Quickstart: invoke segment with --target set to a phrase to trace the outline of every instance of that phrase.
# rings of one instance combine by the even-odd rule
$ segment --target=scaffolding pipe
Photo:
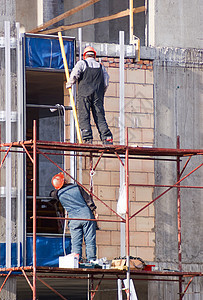
[[[119,68],[119,74],[120,78],[119,91],[120,94],[119,99],[119,120],[120,140],[120,145],[125,145],[125,111],[124,90],[125,86],[124,81],[124,56],[125,52],[124,37],[124,31],[120,31],[119,34],[120,53]],[[125,224],[121,222],[120,227],[120,238],[122,242],[120,248],[120,253],[121,257],[125,256]],[[117,156],[120,160],[121,161],[120,170],[120,189],[123,189],[122,188],[125,183],[125,171],[123,161],[124,159]]]
[[[181,242],[181,199],[180,190],[181,192],[180,185],[180,181],[181,177],[180,172],[180,159],[181,158],[177,157],[177,180],[178,184],[177,193],[177,211],[178,235],[178,257],[179,271],[182,272],[182,259]],[[180,276],[179,279],[179,299],[182,300],[182,276]],[[180,136],[177,136],[177,149],[180,149]]]
[[[79,48],[79,60],[83,59],[82,58],[82,28],[78,28],[78,32]],[[82,169],[82,160],[81,151],[79,154],[79,182],[83,183],[81,182],[83,182]]]
[[[49,105],[35,104],[26,104],[26,107],[31,108],[47,109],[53,109],[53,110],[58,108],[58,105]],[[72,107],[70,106],[65,106],[61,108],[64,108],[62,109],[68,110],[72,110]],[[62,106],[60,103],[59,105]]]
[[[0,294],[2,290],[4,285],[5,285],[7,280],[8,280],[9,277],[12,272],[12,270],[10,270],[5,279],[3,283],[0,288]]]
[[[0,164],[0,169],[2,167],[5,160],[9,153],[12,146],[12,143],[6,151],[5,149],[6,152]]]
[[[91,219],[77,218],[61,217],[53,217],[49,216],[51,217],[42,216],[38,216],[35,218],[39,219],[43,219],[56,220],[82,220],[91,221],[95,221],[95,219]],[[124,221],[118,220],[104,219],[100,219],[97,221],[102,222],[116,222],[114,223],[121,222],[126,222]],[[31,219],[33,218],[32,216]]]
[[[67,298],[66,298],[58,292],[47,283],[39,277],[37,275],[37,279],[52,291],[62,299],[65,300],[67,300]]]
[[[203,166],[203,163],[202,163],[186,175],[181,179],[178,181],[171,187],[166,190],[154,199],[144,206],[130,217],[130,219],[131,219],[138,214],[143,210],[153,203],[161,197],[166,193],[171,190],[174,186],[176,186],[181,182],[188,177],[197,170],[201,167]]]
[[[6,141],[7,143],[11,142],[12,137],[11,132],[11,53],[10,30],[10,23],[9,21],[5,21],[5,97],[6,119]],[[11,213],[12,209],[11,198],[11,193],[12,171],[12,160],[11,153],[8,153],[7,157],[6,166],[6,204],[5,202],[6,210],[6,265],[7,267],[11,267],[11,244],[12,226]]]
[[[127,300],[130,300],[130,254],[129,235],[129,162],[128,157],[129,153],[128,146],[128,128],[126,128],[126,147],[125,166],[125,175],[126,193],[126,259],[127,273],[126,292],[127,296]]]
[[[32,274],[33,278],[33,299],[36,300],[36,273],[37,269],[36,265],[36,222],[37,218],[36,213],[36,203],[37,195],[36,197],[37,174],[37,145],[37,134],[36,119],[33,125],[33,140],[31,146],[33,150],[33,267],[26,267],[22,269],[27,270],[33,270]],[[129,220],[138,213],[138,212],[131,217],[129,217],[129,156],[128,135],[128,131],[126,128],[126,135],[125,160],[125,168],[126,196],[127,205],[126,218],[126,224],[127,222],[126,231],[127,263],[127,274],[123,273],[122,275],[127,275],[127,280],[128,278],[130,282],[130,260],[129,254],[130,250],[129,231]],[[180,280],[181,284],[182,284],[183,277],[192,276],[202,276],[202,273],[183,272],[179,270],[179,272],[152,272],[140,271],[136,272],[137,275],[146,274],[144,275],[169,276],[178,276]],[[178,180],[174,186],[179,187],[180,191],[180,183],[186,178],[198,169],[203,165],[203,163],[201,164],[181,179],[180,178],[182,173],[180,173],[180,159],[178,156],[177,163],[177,180]],[[0,270],[1,272],[16,271],[21,270],[21,268],[4,268]],[[130,300],[130,283],[126,288],[127,295],[127,299]],[[182,294],[182,285],[179,291],[180,299],[182,299],[186,290]],[[178,138],[176,153],[179,153],[180,145],[179,139]],[[48,270],[42,267],[39,267],[38,270],[43,272]],[[161,195],[152,201],[148,204],[148,206],[164,194],[162,193]],[[18,142],[17,146],[22,148],[22,143]],[[51,161],[43,152],[38,151],[46,157]],[[178,209],[180,214],[180,202],[179,204]],[[54,271],[59,272],[58,267]],[[96,279],[92,274],[92,280]],[[135,275],[135,272],[132,271],[132,275]],[[8,145],[13,146],[13,142]],[[181,231],[181,221],[179,225]],[[179,260],[181,264],[181,255]],[[112,275],[114,273],[108,272]],[[169,189],[164,192],[165,194]],[[180,201],[180,196],[178,196],[179,200]],[[181,243],[180,244],[180,251],[181,249]],[[181,241],[181,235],[179,240]],[[1,274],[5,276],[7,274]],[[97,197],[98,200],[102,201]],[[92,273],[91,269],[89,272]],[[66,173],[70,176],[66,171]],[[190,282],[187,287],[188,288]],[[182,264],[181,267],[182,270]],[[56,164],[60,168],[60,167]]]
[[[33,127],[33,300],[36,300],[36,199],[37,195],[36,193],[37,177],[37,144],[36,146],[37,139],[37,135],[36,120],[34,120]]]
[[[96,199],[100,201],[102,203],[108,208],[116,215],[122,220],[125,221],[117,212],[112,209],[103,201],[93,193],[92,193],[83,185],[78,181],[73,178],[68,172],[62,169],[59,165],[49,158],[49,157],[39,150],[38,149],[38,153],[42,154],[45,157],[55,165],[56,167],[67,175],[73,180],[86,191],[92,196]]]
[[[26,280],[32,291],[33,293],[33,287],[28,277],[23,269],[21,269],[22,272]]]
[[[129,186],[146,187],[165,187],[169,188],[168,187],[184,189],[185,188],[203,189],[203,186],[192,186],[184,185],[186,186],[172,185],[162,185],[158,184],[160,185],[156,184],[129,184]]]
[[[191,278],[190,279],[182,295],[183,295],[183,298],[190,285],[194,278],[194,276]]]
[[[25,180],[24,155],[22,155],[19,152],[17,156],[18,162],[18,166],[17,170],[18,174],[17,183],[18,190],[17,195],[17,222],[18,226],[17,239],[17,263],[19,267],[21,264],[21,259],[25,259],[25,235],[26,237],[25,230],[26,226],[25,217],[26,213],[25,211],[26,207],[25,202]],[[17,66],[17,106],[18,104],[17,135],[18,141],[24,140],[24,124],[23,119],[24,115],[23,94],[23,69],[22,56],[23,58],[22,51],[22,39],[20,35],[20,23],[16,22],[16,33],[17,37],[16,39],[17,43],[16,44]],[[26,262],[24,260],[23,264]]]

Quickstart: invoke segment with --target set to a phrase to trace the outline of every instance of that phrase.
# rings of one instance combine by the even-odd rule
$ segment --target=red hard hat
[[[88,52],[93,53],[94,53],[94,54],[96,58],[96,52],[94,48],[90,46],[89,46],[85,48],[83,54],[83,59],[85,59],[85,56]]]
[[[57,189],[57,190],[61,188],[64,184],[65,178],[64,179],[64,175],[63,173],[59,173],[55,175],[54,175],[51,182],[55,189]]]

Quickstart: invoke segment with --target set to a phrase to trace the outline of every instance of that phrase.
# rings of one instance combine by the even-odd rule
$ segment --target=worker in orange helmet
[[[92,220],[97,217],[96,212],[96,207],[94,202],[91,196],[80,186],[76,184],[68,183],[63,173],[58,173],[53,177],[51,182],[55,189],[56,190],[51,191],[50,196],[54,198],[55,200],[59,200],[64,208],[68,213],[69,218],[74,219],[81,219],[79,220],[69,220],[69,227],[71,235],[71,252],[74,253],[79,254],[80,261],[82,257],[82,250],[83,236],[85,241],[86,249],[86,257],[88,262],[96,260],[96,221]]]
[[[79,123],[82,134],[83,142],[92,144],[93,138],[92,131],[90,121],[90,110],[92,111],[93,117],[101,139],[104,144],[113,144],[113,136],[107,124],[105,116],[104,107],[104,95],[108,86],[109,82],[109,76],[104,66],[96,61],[96,50],[92,47],[89,46],[84,49],[83,56],[83,60],[78,61],[70,74],[70,78],[66,85],[66,88],[70,88],[78,80],[78,93],[77,97],[79,116]]]

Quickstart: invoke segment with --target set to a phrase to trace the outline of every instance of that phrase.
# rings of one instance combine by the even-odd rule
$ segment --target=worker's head
[[[54,187],[54,188],[58,190],[59,189],[63,186],[65,182],[65,178],[63,173],[61,173],[63,172],[59,173],[53,176],[52,180],[51,182]]]
[[[85,48],[83,54],[83,59],[86,59],[88,57],[92,57],[96,58],[96,52],[94,48],[90,46],[89,46]]]

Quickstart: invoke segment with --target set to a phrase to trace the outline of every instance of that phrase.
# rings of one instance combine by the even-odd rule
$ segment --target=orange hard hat
[[[85,55],[88,53],[94,53],[95,57],[96,56],[96,52],[94,48],[90,46],[89,46],[85,48],[83,54],[83,59],[85,59]]]
[[[57,189],[57,190],[61,188],[64,184],[65,178],[64,179],[64,175],[61,171],[61,173],[59,173],[53,176],[52,180],[51,182],[55,189]]]

